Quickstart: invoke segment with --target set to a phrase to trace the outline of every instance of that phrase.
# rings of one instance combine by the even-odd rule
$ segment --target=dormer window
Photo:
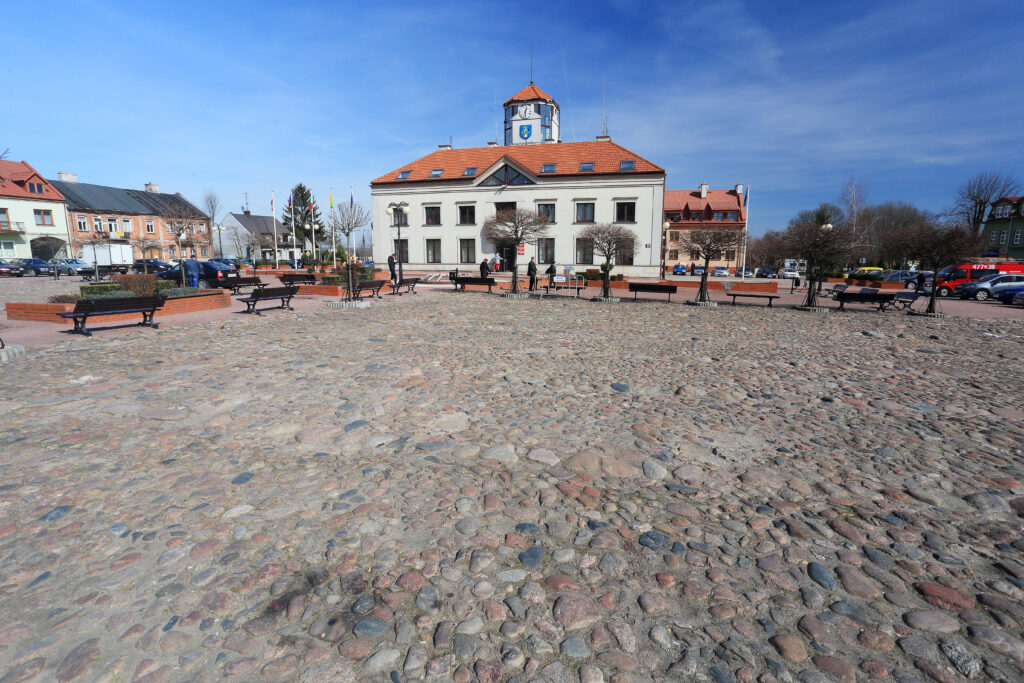
[[[544,163],[541,169],[541,173],[554,173],[556,168],[556,163]]]
[[[28,182],[28,189],[29,193],[36,194],[44,194],[43,183]]]
[[[467,167],[464,171],[463,176],[476,176],[478,169],[478,167]]]
[[[635,161],[631,160],[620,161],[619,171],[635,171]]]
[[[402,171],[398,174],[397,179],[400,180],[408,179],[410,172],[409,170],[406,170]]]
[[[579,168],[579,172],[594,172],[594,162],[581,162]]]
[[[444,169],[434,169],[429,173],[428,178],[437,178],[441,177],[442,174]]]

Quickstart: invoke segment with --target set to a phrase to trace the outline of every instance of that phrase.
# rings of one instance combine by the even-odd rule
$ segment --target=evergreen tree
[[[307,231],[305,227],[308,224],[317,226],[315,237],[319,243],[329,242],[329,236],[325,231],[318,207],[311,191],[303,183],[298,183],[291,191],[292,210],[285,203],[280,220],[288,230],[294,232],[297,246],[304,249],[306,241],[312,238],[311,231]],[[295,226],[293,231],[292,220],[293,212]]]

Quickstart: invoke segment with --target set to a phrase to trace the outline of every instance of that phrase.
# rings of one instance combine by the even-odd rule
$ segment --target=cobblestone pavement
[[[287,312],[136,332],[145,344],[100,336],[38,349],[5,367],[0,415],[0,681],[301,680],[645,681],[1020,680],[1024,677],[1024,539],[1021,535],[1024,334],[1019,321],[829,315],[749,307],[703,309],[434,294],[389,298],[365,310]]]

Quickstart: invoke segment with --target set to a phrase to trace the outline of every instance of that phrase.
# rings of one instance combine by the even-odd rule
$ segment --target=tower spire
[[[534,80],[533,79],[533,48],[531,45],[530,52],[530,84],[533,84]]]

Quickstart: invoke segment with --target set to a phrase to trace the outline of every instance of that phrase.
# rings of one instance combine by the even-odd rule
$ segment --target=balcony
[[[24,234],[26,231],[24,222],[18,222],[12,223],[8,221],[0,221],[0,234]]]

